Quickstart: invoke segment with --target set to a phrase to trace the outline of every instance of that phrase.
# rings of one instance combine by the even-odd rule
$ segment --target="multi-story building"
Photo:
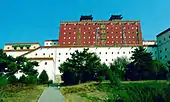
[[[170,28],[168,28],[168,29],[164,31],[157,35],[157,39],[158,51],[158,59],[167,64],[170,66]]]
[[[95,21],[91,20],[93,19],[92,15],[88,16],[81,16],[80,21],[65,21],[60,23],[59,43],[59,45],[63,46],[72,45],[91,46],[95,45],[100,46],[142,46],[142,34],[141,30],[140,21],[138,20],[122,20],[123,17],[120,15],[112,15],[109,20],[103,20]]]
[[[170,42],[170,29],[167,30],[157,35],[157,42],[154,40],[146,40],[142,41],[142,36],[141,29],[139,21],[126,21],[121,19],[123,18],[119,15],[120,16],[113,16],[107,21],[92,21],[93,16],[82,16],[78,22],[61,22],[59,41],[57,40],[47,40],[44,42],[44,46],[42,46],[38,43],[22,43],[6,44],[4,47],[4,51],[7,55],[11,55],[15,57],[19,56],[23,56],[27,57],[31,61],[35,61],[39,62],[39,66],[34,68],[40,73],[45,69],[50,79],[54,81],[58,78],[60,79],[61,74],[59,70],[60,64],[67,60],[66,59],[71,57],[71,53],[75,52],[76,50],[81,51],[85,48],[89,48],[89,52],[95,52],[100,58],[102,63],[106,63],[108,65],[114,61],[118,57],[125,56],[130,59],[132,52],[138,46],[144,46],[148,52],[152,52],[153,59],[159,59],[165,62],[170,63],[169,40]],[[22,74],[17,74],[18,78]],[[157,46],[158,43],[158,48]]]

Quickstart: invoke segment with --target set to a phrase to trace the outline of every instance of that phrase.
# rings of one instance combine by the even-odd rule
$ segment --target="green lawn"
[[[140,93],[146,92],[145,94],[151,95],[151,97],[154,92],[155,94],[153,95],[158,94],[153,91],[153,93],[151,93],[146,91],[150,89],[152,90],[157,89],[159,90],[160,88],[160,94],[162,94],[164,98],[169,92],[170,91],[164,92],[162,92],[161,88],[164,89],[164,88],[168,88],[168,90],[169,90],[168,86],[167,81],[157,81],[151,80],[149,81],[125,81],[121,82],[122,84],[120,88],[118,89],[111,88],[109,84],[109,81],[104,81],[101,85],[101,86],[96,83],[98,82],[92,82],[78,85],[61,87],[61,89],[60,89],[62,93],[65,97],[67,102],[107,102],[106,100],[110,97],[117,97],[118,94],[122,95],[123,98],[129,100],[138,99],[137,95],[141,96],[139,97],[144,97],[144,99],[143,101],[148,100],[146,99],[145,98],[146,96],[143,94]],[[129,93],[136,95],[136,97],[130,96]],[[112,91],[109,90],[111,89]],[[170,99],[165,99],[168,100]],[[132,101],[135,102],[137,101]],[[149,99],[151,98],[147,98]],[[152,100],[150,101],[152,102]],[[113,100],[112,102],[114,102]],[[166,100],[165,102],[167,102]]]
[[[40,96],[45,88],[45,86],[41,85],[31,85],[27,86],[23,85],[25,86],[20,85],[14,86],[15,85],[10,85],[6,87],[1,87],[0,90],[0,102],[37,102]]]

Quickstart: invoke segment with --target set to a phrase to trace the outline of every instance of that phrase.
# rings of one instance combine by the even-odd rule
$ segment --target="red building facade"
[[[60,31],[59,40],[58,44],[62,46],[67,45],[72,45],[91,46],[96,46],[94,45],[101,46],[142,46],[142,34],[141,30],[140,21],[136,20],[121,20],[123,19],[119,16],[115,16],[119,18],[114,18],[113,14],[110,19],[107,21],[92,21],[92,17],[86,16],[80,18],[80,21],[72,22],[61,22],[60,25]]]

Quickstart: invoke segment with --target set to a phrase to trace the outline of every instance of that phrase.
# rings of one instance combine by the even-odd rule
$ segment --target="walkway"
[[[40,98],[38,102],[65,102],[65,98],[64,97],[58,89],[54,87],[49,87],[45,89]]]

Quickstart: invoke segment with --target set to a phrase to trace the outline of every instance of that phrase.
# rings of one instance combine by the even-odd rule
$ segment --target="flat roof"
[[[9,45],[22,44],[39,44],[40,46],[40,43],[38,42],[18,42],[16,43],[7,43],[4,45]]]
[[[143,42],[156,42],[156,40],[143,40]]]
[[[166,32],[170,31],[170,28],[167,29],[156,36],[158,37],[166,33]]]
[[[44,40],[47,41],[59,41],[57,40]]]
[[[140,20],[114,20],[110,21],[106,20],[97,20],[95,21],[62,21],[59,23],[86,23],[84,22],[92,23],[96,23],[94,22],[99,23],[103,23],[116,22],[126,22],[124,23],[129,22],[140,22]]]

